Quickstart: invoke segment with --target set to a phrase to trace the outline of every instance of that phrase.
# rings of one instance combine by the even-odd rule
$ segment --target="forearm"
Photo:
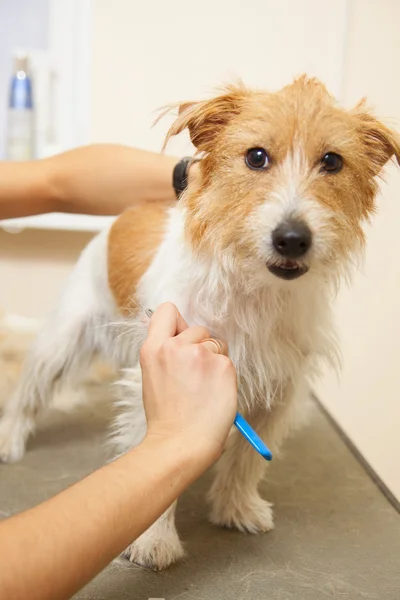
[[[147,529],[182,492],[208,466],[198,457],[187,457],[179,443],[175,441],[169,444],[163,444],[143,442],[138,448],[96,472],[77,484],[39,506],[0,523],[0,597],[16,600],[50,600],[68,598],[101,570],[134,539]]]
[[[118,215],[130,206],[150,201],[173,203],[175,198],[172,182],[173,169],[178,159],[160,154],[123,146],[107,144],[99,144],[79,148],[41,160],[26,162],[0,162],[0,219],[19,217],[51,212],[59,212],[104,215]]]
[[[0,219],[5,219],[50,212],[57,210],[56,201],[49,184],[47,169],[45,161],[31,161],[27,162],[0,162]]]
[[[170,203],[174,202],[175,196],[172,184],[172,171],[178,159],[164,155],[119,145],[100,144],[80,148],[46,159],[46,168],[49,174],[50,185],[62,212],[108,215],[118,214],[127,208],[143,202],[154,201]]]

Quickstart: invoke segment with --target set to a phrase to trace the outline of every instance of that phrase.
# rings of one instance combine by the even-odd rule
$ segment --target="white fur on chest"
[[[230,356],[236,367],[241,383],[241,401],[248,405],[259,403],[270,405],[277,396],[282,393],[287,383],[295,381],[300,375],[312,373],[318,355],[327,358],[335,351],[331,334],[329,301],[323,288],[318,288],[315,284],[294,286],[289,282],[284,282],[283,287],[257,284],[250,293],[251,286],[243,284],[243,276],[236,274],[218,261],[203,262],[194,255],[184,237],[184,211],[178,207],[171,210],[167,230],[163,241],[151,265],[140,282],[138,293],[142,307],[154,309],[163,302],[169,301],[175,303],[189,325],[200,324],[208,326],[212,334],[223,338],[228,342]]]

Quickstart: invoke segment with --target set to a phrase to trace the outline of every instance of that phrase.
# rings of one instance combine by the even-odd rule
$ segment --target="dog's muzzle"
[[[312,233],[308,226],[302,221],[292,220],[288,220],[278,225],[272,234],[272,241],[273,247],[278,256],[276,261],[268,266],[269,271],[278,277],[287,280],[293,280],[303,275],[308,271],[308,267],[298,262],[298,260],[304,257],[312,246]]]

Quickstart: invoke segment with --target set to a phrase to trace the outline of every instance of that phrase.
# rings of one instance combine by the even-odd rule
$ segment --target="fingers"
[[[170,338],[180,334],[189,328],[174,304],[170,303],[165,303],[160,305],[151,317],[148,332],[147,340],[152,343],[159,344]]]
[[[228,348],[226,343],[219,339],[215,338],[209,338],[203,340],[200,345],[213,353],[228,356]]]
[[[226,343],[219,339],[211,338],[209,330],[203,326],[195,326],[189,327],[173,303],[163,303],[151,316],[148,332],[147,341],[153,344],[160,345],[169,338],[178,337],[180,341],[189,344],[200,344],[202,347],[215,354],[219,354],[228,356],[228,349]]]
[[[188,326],[186,322],[176,307],[177,317],[177,329],[176,334],[178,335],[180,334],[188,328]]]
[[[188,328],[178,336],[179,340],[183,341],[186,343],[198,344],[210,351],[216,354],[222,354],[228,356],[228,349],[226,343],[219,339],[215,338],[210,338],[209,330],[205,327],[201,326],[193,326]]]
[[[205,327],[201,326],[193,326],[188,328],[184,331],[178,336],[179,340],[186,343],[196,344],[201,342],[210,336],[209,330]]]

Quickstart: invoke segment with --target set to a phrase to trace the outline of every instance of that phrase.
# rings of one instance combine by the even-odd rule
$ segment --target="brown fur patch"
[[[137,310],[136,297],[136,288],[138,283],[150,264],[162,239],[167,215],[167,208],[164,203],[148,203],[126,210],[115,222],[110,229],[108,244],[108,275],[109,285],[118,307],[124,313],[131,314]]]

